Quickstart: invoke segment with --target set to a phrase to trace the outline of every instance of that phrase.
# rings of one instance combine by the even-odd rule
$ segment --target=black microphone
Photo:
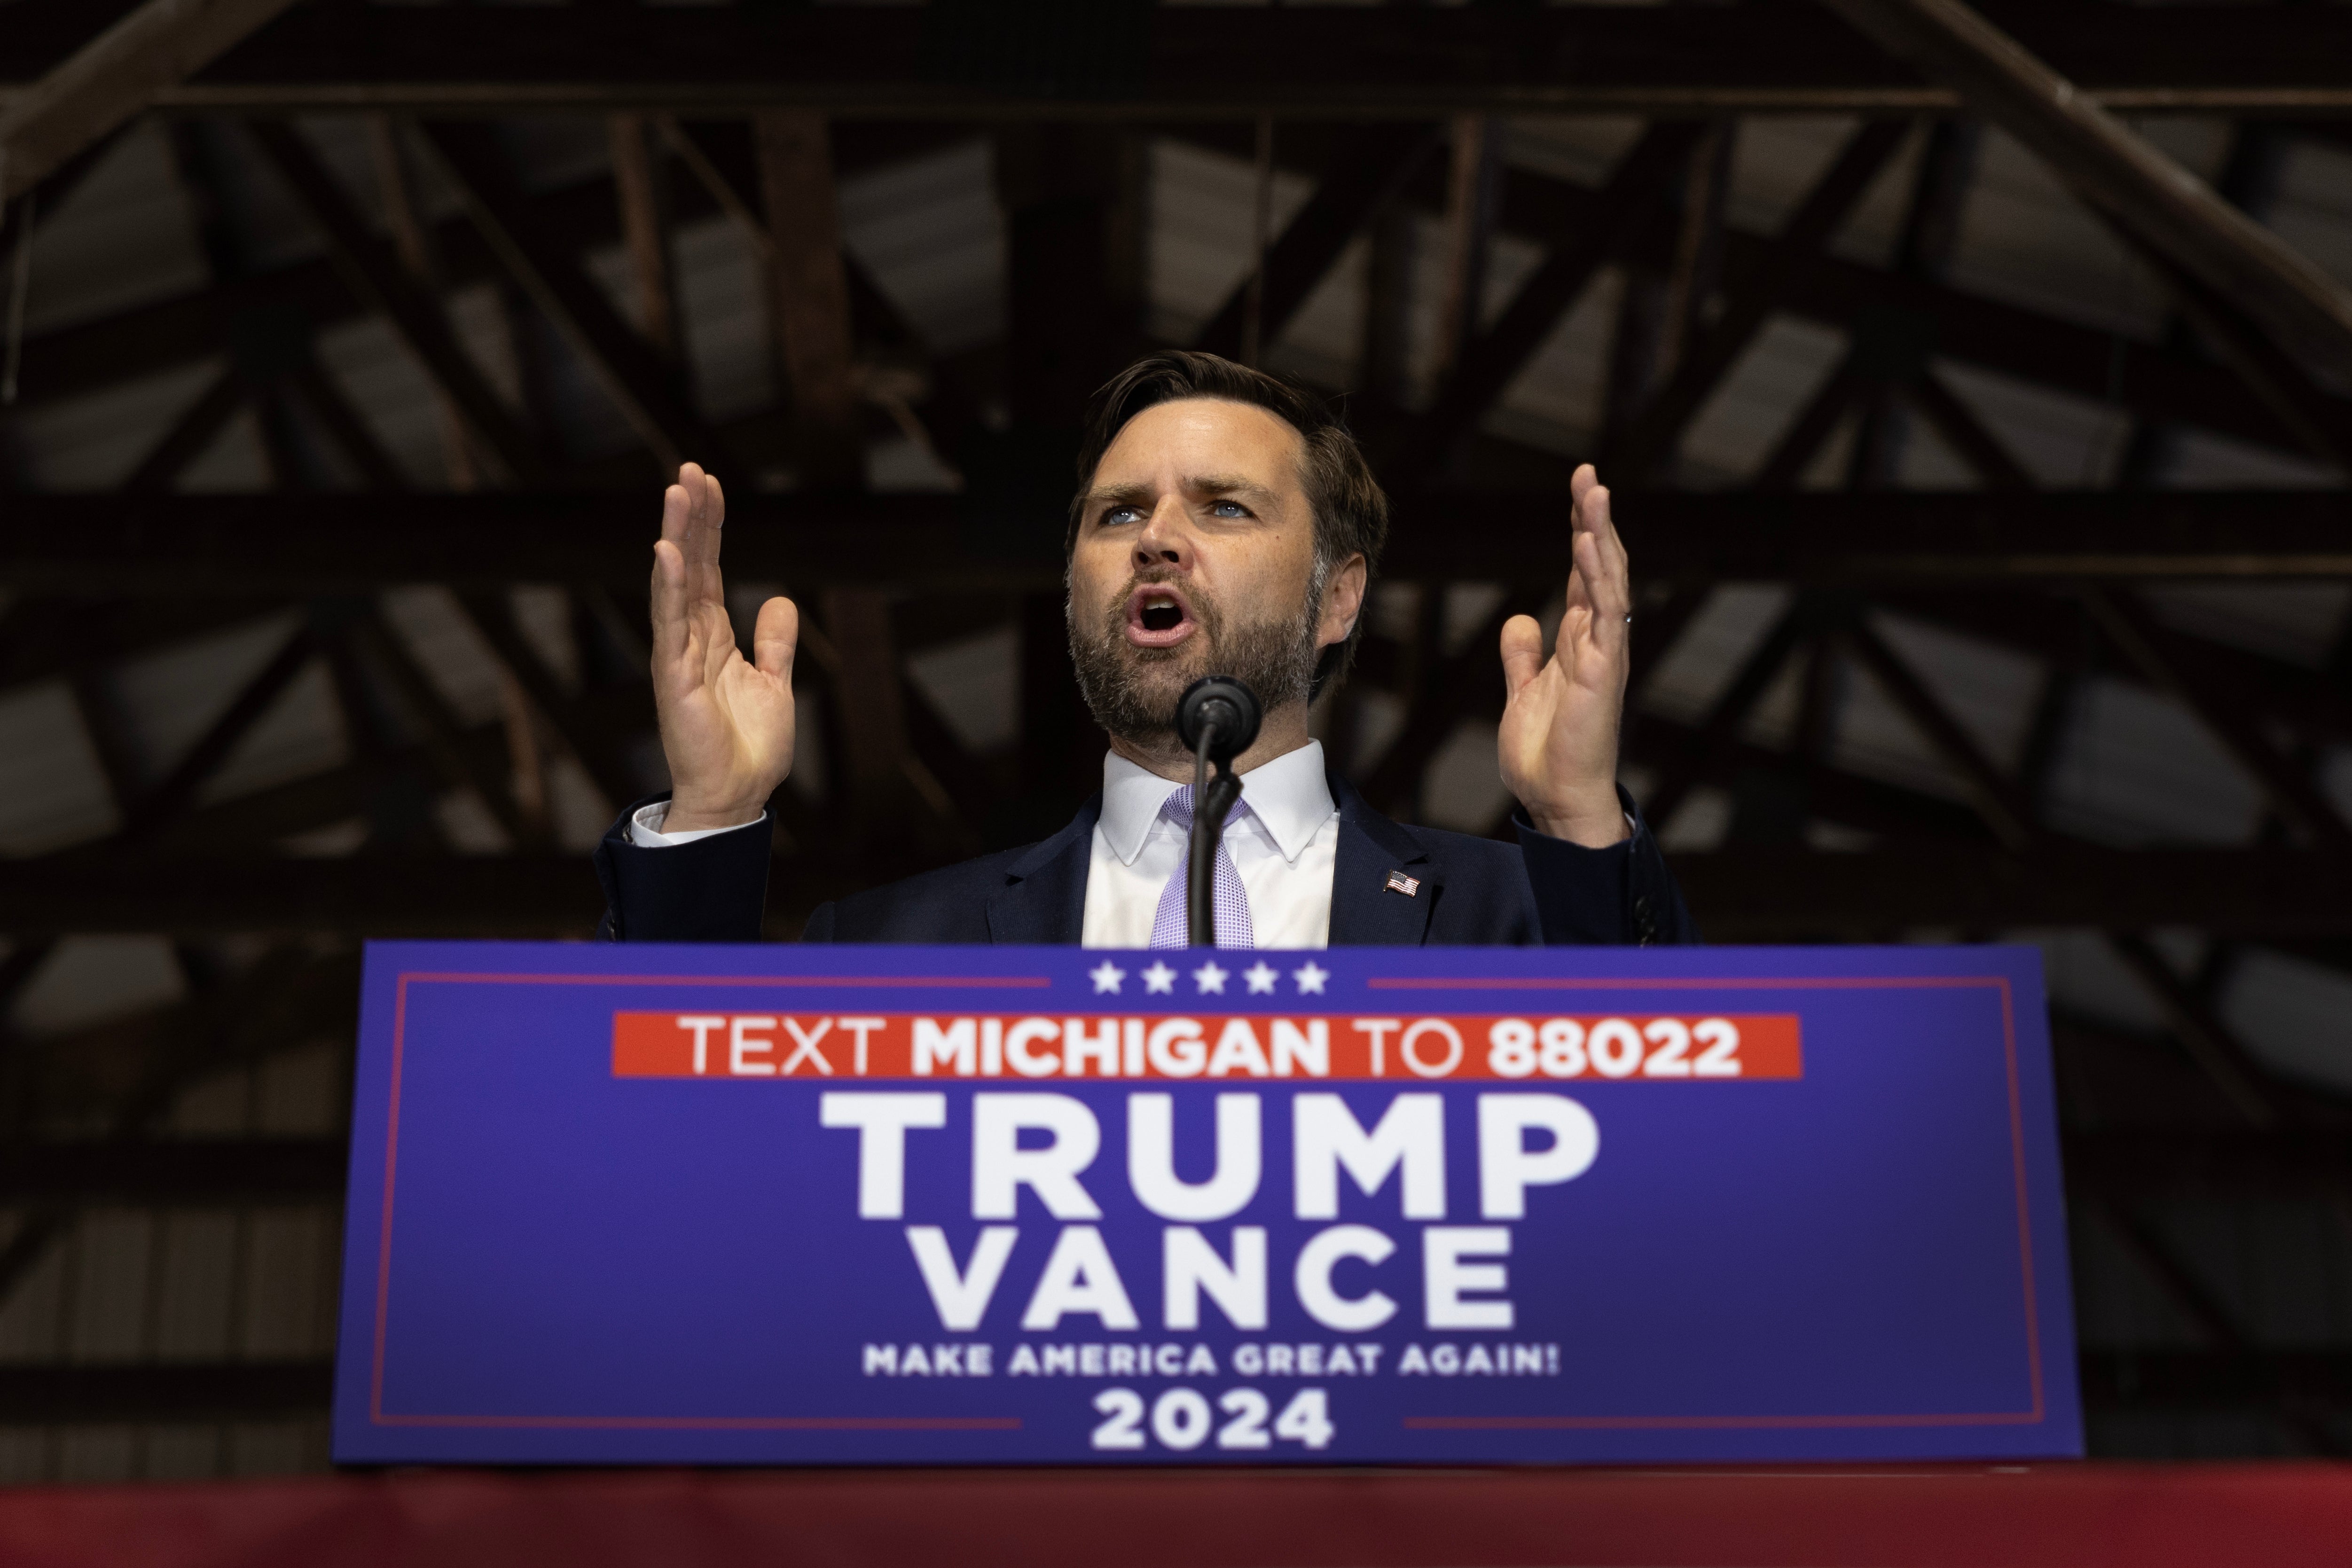
[[[1181,695],[1176,711],[1176,730],[1185,748],[1222,766],[1246,750],[1257,736],[1262,718],[1261,706],[1252,690],[1234,677],[1211,675],[1193,682]]]
[[[1193,682],[1180,698],[1176,714],[1177,735],[1195,757],[1194,811],[1191,831],[1187,881],[1188,942],[1192,946],[1215,946],[1213,871],[1224,818],[1242,791],[1241,781],[1231,771],[1230,763],[1255,742],[1262,721],[1262,706],[1248,687],[1232,677],[1211,675]],[[1207,772],[1213,761],[1218,771],[1212,780]]]

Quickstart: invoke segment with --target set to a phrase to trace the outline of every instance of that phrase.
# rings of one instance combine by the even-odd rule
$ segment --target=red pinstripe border
[[[2040,1424],[2047,1415],[2040,1342],[2012,990],[2006,976],[1891,976],[1887,977],[1710,977],[1665,979],[1498,977],[1371,978],[1366,986],[1375,990],[1778,989],[1997,988],[2000,997],[2021,1266],[2022,1292],[2032,1406],[2025,1412],[1799,1416],[1407,1416],[1402,1421],[1409,1430],[1828,1428]],[[416,972],[398,975],[369,1418],[373,1425],[521,1428],[807,1430],[1007,1430],[1020,1427],[1021,1417],[665,1417],[388,1415],[382,1407],[407,986],[411,982],[470,984],[652,984],[847,987],[861,986],[1035,988],[1051,986],[1048,977],[835,976],[626,976]]]

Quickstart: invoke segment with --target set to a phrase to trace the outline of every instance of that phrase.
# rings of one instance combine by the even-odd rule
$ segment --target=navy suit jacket
[[[1541,835],[1519,817],[1517,845],[1391,822],[1334,773],[1328,782],[1340,816],[1328,942],[1341,945],[1645,945],[1696,942],[1698,934],[1646,823],[1620,790],[1636,826],[1629,841],[1598,851]],[[802,938],[811,942],[991,944],[1076,944],[1080,940],[1098,795],[1058,833],[1037,844],[985,856],[820,905]],[[627,841],[627,822],[656,795],[631,805],[598,845],[594,863],[609,903],[599,938],[614,941],[743,942],[761,936],[772,833],[765,826],[719,834],[682,846],[645,849]],[[1411,895],[1389,888],[1391,871],[1416,880]]]

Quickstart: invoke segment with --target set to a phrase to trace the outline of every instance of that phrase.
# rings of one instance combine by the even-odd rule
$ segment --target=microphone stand
[[[1194,946],[1216,946],[1213,873],[1225,818],[1242,793],[1242,784],[1230,763],[1255,741],[1262,720],[1261,704],[1247,686],[1234,678],[1211,675],[1193,682],[1179,700],[1175,721],[1177,734],[1194,752],[1193,814],[1189,841],[1186,894],[1188,944]]]
[[[1213,868],[1220,849],[1224,819],[1242,792],[1242,784],[1224,757],[1218,757],[1213,780],[1209,775],[1211,747],[1217,727],[1213,720],[1205,722],[1195,752],[1194,809],[1190,836],[1187,885],[1188,942],[1192,946],[1216,946]]]

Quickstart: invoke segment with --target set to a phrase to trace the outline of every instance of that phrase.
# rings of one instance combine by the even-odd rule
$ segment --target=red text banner
[[[762,1079],[942,1079],[1551,1080],[1583,1079],[1695,1082],[1802,1078],[1800,1019],[1794,1015],[1543,1014],[1455,1016],[1066,1015],[614,1012],[612,1074],[617,1078]]]

